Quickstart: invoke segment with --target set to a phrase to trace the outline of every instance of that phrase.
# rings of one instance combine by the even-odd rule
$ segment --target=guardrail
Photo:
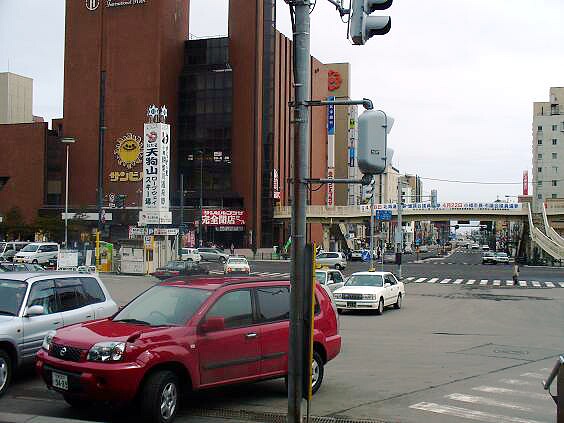
[[[556,362],[547,380],[542,382],[544,389],[548,391],[549,394],[552,398],[557,406],[557,423],[564,423],[564,401],[559,401],[559,397],[561,393],[564,393],[564,357],[562,354]],[[555,395],[552,394],[550,388],[552,383],[556,378],[558,379],[557,386],[557,394]]]

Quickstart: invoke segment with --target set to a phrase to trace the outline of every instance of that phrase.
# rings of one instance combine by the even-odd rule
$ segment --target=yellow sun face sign
[[[129,133],[118,139],[114,153],[119,164],[129,169],[131,169],[138,164],[141,163],[142,157],[142,138],[131,133]]]

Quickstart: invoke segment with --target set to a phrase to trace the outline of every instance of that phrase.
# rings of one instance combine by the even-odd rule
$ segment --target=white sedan
[[[224,274],[226,275],[241,274],[250,275],[250,265],[245,257],[229,257],[227,261],[224,266]]]
[[[334,296],[337,309],[340,314],[344,310],[350,310],[365,309],[376,310],[377,314],[382,314],[385,307],[393,305],[396,309],[401,308],[403,299],[405,298],[405,288],[403,282],[399,282],[391,272],[355,272],[347,280],[344,286],[334,291]]]

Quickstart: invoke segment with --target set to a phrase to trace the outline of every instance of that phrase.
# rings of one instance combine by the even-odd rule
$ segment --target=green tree
[[[2,223],[0,231],[5,234],[7,239],[28,239],[33,236],[33,229],[27,225],[24,219],[20,207],[11,207],[5,215]]]

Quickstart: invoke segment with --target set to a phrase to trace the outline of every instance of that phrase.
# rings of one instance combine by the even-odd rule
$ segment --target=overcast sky
[[[364,46],[353,46],[346,38],[346,26],[327,0],[318,0],[312,16],[311,53],[323,62],[350,62],[352,66],[352,97],[371,97],[376,107],[395,117],[395,123],[388,143],[395,150],[394,165],[404,172],[431,178],[492,182],[519,182],[525,169],[531,170],[532,101],[547,101],[550,86],[564,86],[564,56],[562,52],[564,4],[561,0],[396,0],[391,8],[380,13],[392,16],[392,31],[387,35],[374,37]],[[34,79],[34,113],[49,119],[62,116],[64,32],[64,0],[0,0],[0,71],[10,70]],[[465,185],[424,180],[424,191],[428,194],[431,188],[439,189],[439,201],[489,201],[520,193],[521,185]],[[227,0],[192,0],[190,33],[197,36],[225,35],[227,31]],[[282,0],[277,0],[277,26],[285,35],[291,36],[288,8]]]

